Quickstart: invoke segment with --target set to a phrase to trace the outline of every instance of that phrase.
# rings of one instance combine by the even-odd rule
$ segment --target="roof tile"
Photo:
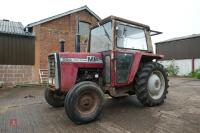
[[[0,33],[11,34],[17,35],[30,36],[35,36],[31,33],[27,32],[24,31],[24,27],[21,22],[15,22],[7,20],[0,20]]]

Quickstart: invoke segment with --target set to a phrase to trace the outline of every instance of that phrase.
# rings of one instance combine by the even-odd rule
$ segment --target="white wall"
[[[178,75],[182,76],[187,75],[191,72],[192,72],[192,59],[185,59],[183,60],[174,60],[174,65],[179,67],[179,71]],[[163,61],[158,61],[166,67],[169,66],[172,62],[172,60],[167,60]],[[200,68],[200,59],[195,59],[195,69],[196,69]]]
[[[195,59],[195,64],[194,62],[195,69],[200,69],[200,59]]]

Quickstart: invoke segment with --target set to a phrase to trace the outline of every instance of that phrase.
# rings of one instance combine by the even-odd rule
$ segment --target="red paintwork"
[[[115,83],[111,83],[115,85],[113,86],[118,86],[118,87],[122,86],[126,86],[131,84],[134,80],[135,76],[137,72],[142,58],[149,58],[153,60],[154,59],[161,59],[165,56],[161,55],[155,54],[143,52],[137,52],[133,53],[133,63],[131,67],[130,73],[128,77],[128,80],[124,83],[117,83],[116,81],[116,77],[117,76],[111,77],[115,80],[111,81]],[[114,71],[114,72],[116,76],[116,71]]]
[[[137,72],[142,58],[159,59],[163,58],[163,55],[156,55],[151,53],[141,52],[133,52],[133,63],[131,67],[130,73],[128,77],[128,80],[124,83],[117,83],[116,80],[116,65],[115,54],[119,51],[105,51],[107,52],[97,53],[69,53],[65,52],[63,53],[59,53],[60,57],[71,58],[79,58],[86,59],[88,55],[89,56],[93,56],[98,57],[98,58],[103,60],[103,57],[107,55],[109,55],[111,56],[111,84],[107,84],[106,86],[114,87],[117,86],[117,87],[130,85],[132,83]],[[86,63],[80,62],[61,62],[60,66],[61,76],[61,91],[67,91],[73,87],[76,81],[77,77],[77,73],[79,68],[96,68],[103,69],[104,66],[103,63],[94,63],[84,62]],[[112,53],[114,58],[112,58]],[[126,53],[125,51],[122,52]]]
[[[111,69],[110,68],[111,72],[111,84],[106,85],[109,86],[115,86],[115,83],[112,81],[115,81],[115,68],[114,70],[115,66],[114,63],[114,59],[111,59],[111,61],[110,65]],[[102,52],[103,57],[105,57],[107,55],[111,56],[113,54],[114,57],[114,53],[116,52],[109,50],[111,51],[108,51]],[[112,57],[111,57],[111,58],[112,58]]]
[[[130,85],[133,81],[136,73],[137,73],[140,63],[141,59],[144,58],[157,59],[161,59],[165,56],[161,55],[158,55],[157,53],[157,55],[152,53],[142,52],[141,51],[137,52],[133,52],[118,50],[120,51],[110,51],[102,52],[103,56],[109,55],[113,54],[115,58],[111,59],[111,84],[107,85],[108,86],[114,87],[117,86],[117,87]],[[116,76],[116,62],[115,57],[117,52],[128,53],[132,53],[133,55],[133,63],[131,67],[130,74],[128,77],[128,80],[124,83],[117,83]]]
[[[81,68],[103,68],[103,63],[92,63],[84,62],[86,63],[78,62],[61,62],[60,66],[61,80],[61,91],[66,91],[73,87],[76,81],[78,69]],[[100,58],[98,59],[102,59],[102,57],[101,53],[69,53],[65,52],[63,53],[59,53],[60,57],[71,58],[81,58],[86,59],[88,55],[89,56],[94,56]]]

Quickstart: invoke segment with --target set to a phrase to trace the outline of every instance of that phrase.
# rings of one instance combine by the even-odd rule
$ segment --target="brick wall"
[[[30,83],[35,81],[39,81],[39,69],[47,69],[48,63],[47,64],[47,59],[48,55],[52,52],[58,52],[59,50],[59,40],[64,39],[65,41],[65,51],[69,52],[73,52],[74,50],[75,45],[76,25],[76,20],[79,15],[80,20],[88,23],[92,26],[96,25],[98,20],[86,10],[81,11],[49,21],[33,27],[33,30],[36,35],[35,40],[35,64],[34,66],[14,65],[0,65],[0,82],[2,81],[7,85]],[[81,51],[85,53],[87,46],[85,46],[87,45],[81,46]]]
[[[59,40],[64,39],[65,41],[65,51],[69,52],[73,52],[74,50],[75,44],[76,24],[76,20],[78,15],[80,19],[80,21],[88,22],[92,26],[96,25],[98,20],[86,10],[82,10],[84,11],[77,12],[60,18],[41,24],[33,27],[33,31],[34,31],[36,35],[36,39],[35,46],[36,44],[35,61],[36,65],[34,66],[38,66],[37,69],[46,69],[47,67],[47,56],[52,52],[58,52],[59,50]],[[87,47],[86,45],[82,46],[81,47],[81,51],[85,52]]]
[[[0,65],[0,82],[3,81],[4,85],[9,86],[17,84],[21,84],[32,83],[34,82],[34,75],[35,77],[33,70],[33,66],[29,65]]]

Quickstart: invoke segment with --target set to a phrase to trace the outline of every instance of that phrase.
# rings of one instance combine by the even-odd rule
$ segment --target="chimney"
[[[60,48],[60,52],[64,52],[64,46],[65,40],[61,39],[59,42]]]

